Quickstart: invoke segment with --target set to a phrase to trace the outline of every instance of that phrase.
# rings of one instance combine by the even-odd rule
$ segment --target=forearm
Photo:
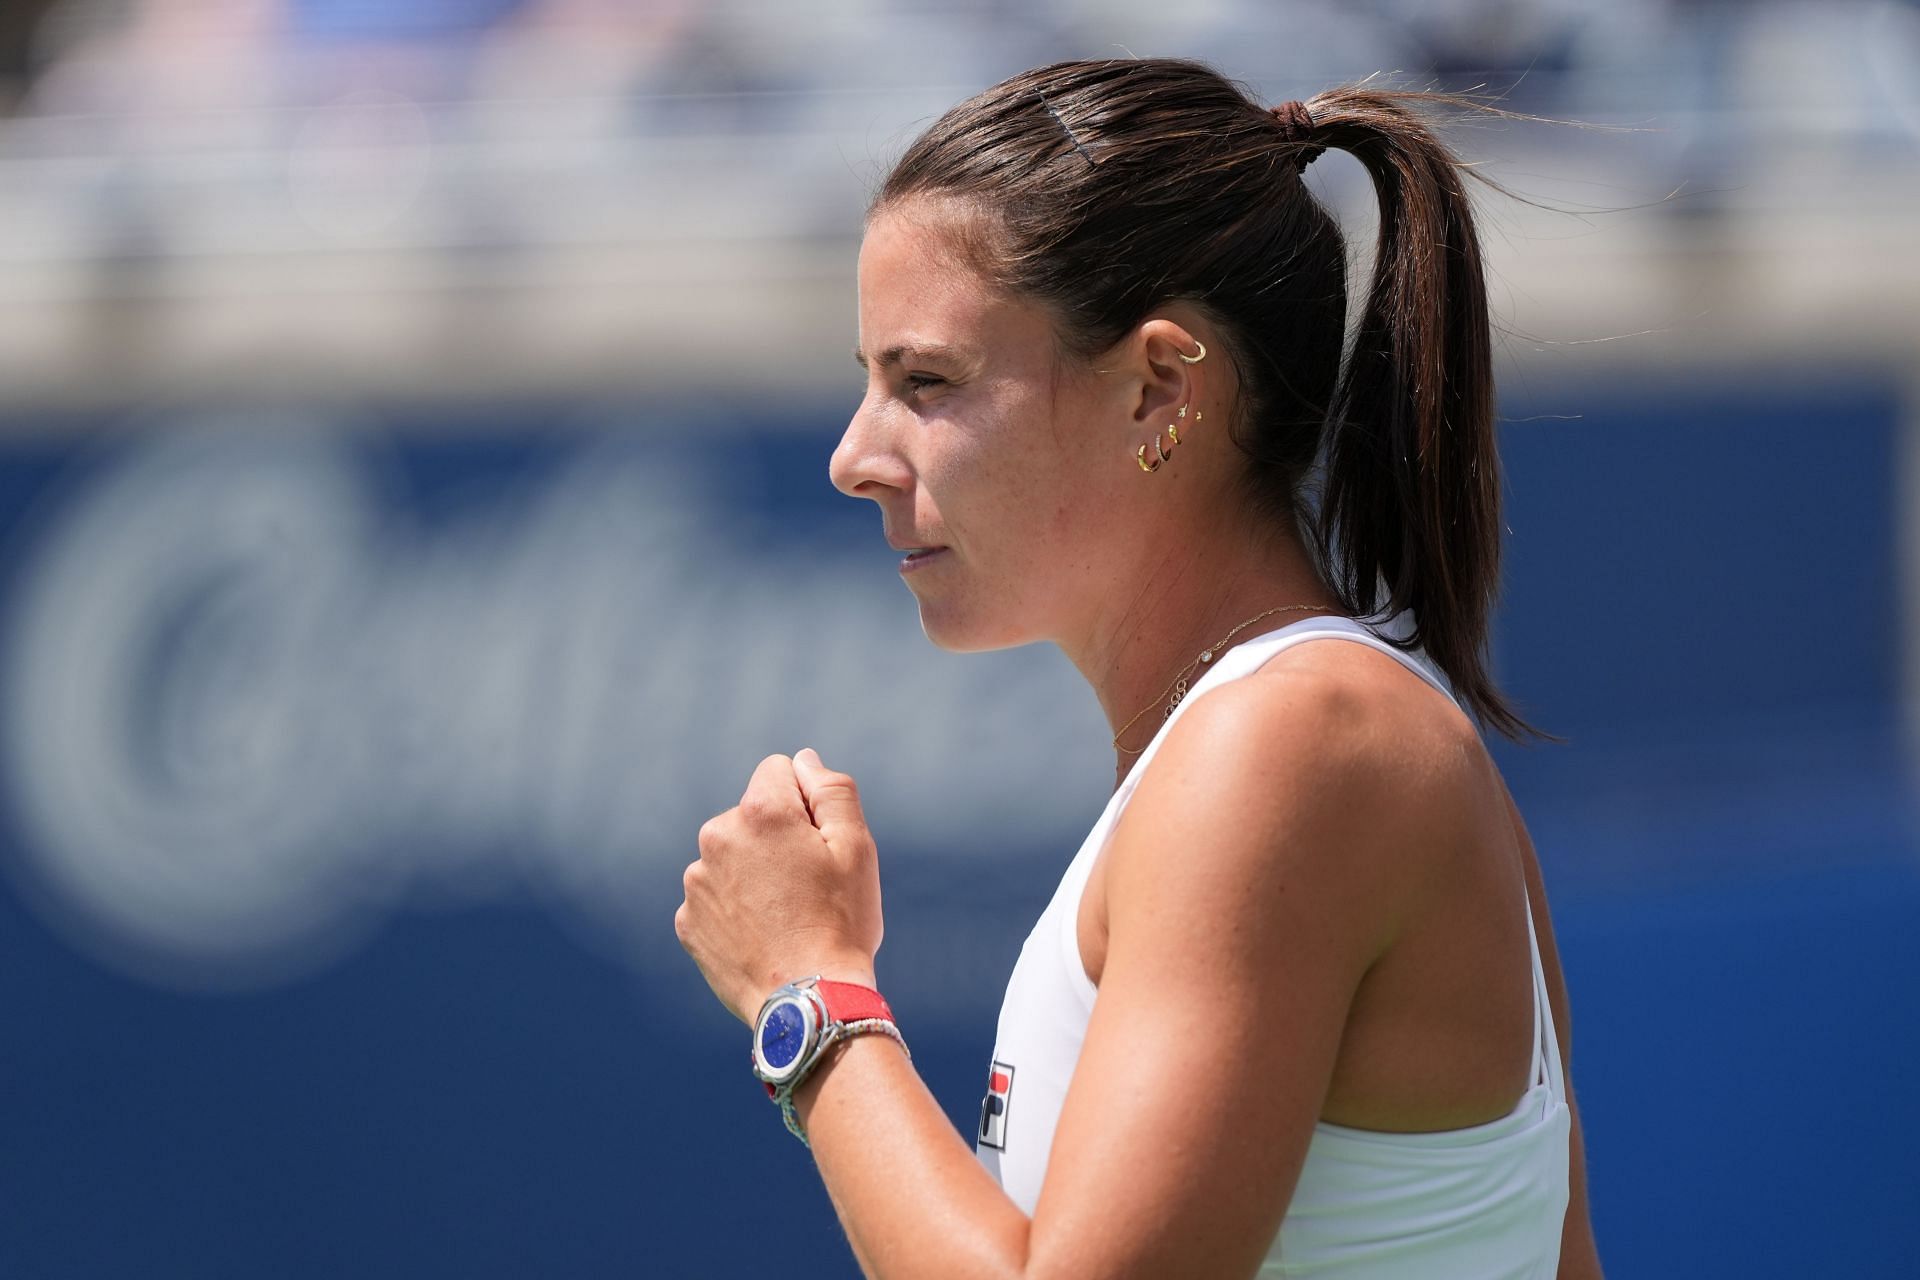
[[[974,1156],[898,1046],[878,1035],[861,1035],[836,1050],[823,1068],[796,1090],[795,1101],[824,1182],[863,1269],[872,1280],[960,1277],[1005,1280],[1024,1275],[1030,1222]]]

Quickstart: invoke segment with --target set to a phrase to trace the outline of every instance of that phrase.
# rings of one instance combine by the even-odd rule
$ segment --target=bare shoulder
[[[1309,895],[1323,906],[1352,908],[1347,922],[1370,956],[1384,950],[1452,855],[1481,823],[1494,788],[1491,763],[1473,725],[1449,699],[1391,656],[1357,643],[1312,643],[1284,649],[1255,672],[1207,690],[1182,712],[1138,785],[1112,849],[1115,892],[1152,885],[1162,910],[1171,895],[1208,898],[1211,911],[1231,910],[1224,898],[1261,886]],[[1206,845],[1209,863],[1223,872],[1216,896],[1184,866],[1176,889],[1161,879],[1174,871],[1160,853],[1173,842]]]
[[[1474,724],[1450,699],[1399,660],[1368,645],[1342,641],[1297,644],[1281,651],[1244,679],[1223,687],[1250,701],[1283,704],[1290,702],[1323,713],[1315,729],[1344,738],[1353,749],[1375,751],[1375,765],[1418,764],[1423,773],[1463,768],[1477,774],[1485,753]]]
[[[1273,656],[1255,671],[1202,694],[1172,729],[1162,751],[1233,772],[1252,785],[1284,783],[1297,802],[1309,800],[1308,789],[1328,800],[1362,804],[1373,825],[1390,824],[1400,817],[1422,824],[1423,847],[1457,805],[1478,811],[1498,790],[1492,765],[1475,725],[1450,699],[1397,659],[1364,644],[1332,641],[1294,645]]]

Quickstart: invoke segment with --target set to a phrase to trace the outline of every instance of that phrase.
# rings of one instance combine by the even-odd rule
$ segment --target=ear
[[[1136,425],[1148,433],[1164,429],[1168,423],[1182,421],[1176,417],[1181,407],[1197,403],[1204,391],[1205,378],[1199,373],[1202,366],[1181,359],[1182,355],[1190,356],[1203,349],[1190,328],[1172,317],[1157,315],[1143,321],[1136,330],[1131,372],[1135,375],[1136,397],[1132,415]]]

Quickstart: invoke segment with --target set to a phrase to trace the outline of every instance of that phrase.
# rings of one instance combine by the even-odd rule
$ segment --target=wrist
[[[910,1057],[886,1000],[868,983],[849,983],[823,974],[797,978],[770,993],[754,1020],[753,1071],[779,1109],[788,1128],[803,1143],[808,1142],[794,1105],[802,1089],[856,1038],[890,1038]]]
[[[841,1060],[848,1055],[876,1054],[882,1051],[898,1054],[904,1060],[911,1060],[904,1042],[885,1035],[871,1034],[845,1036],[829,1047],[805,1078],[791,1090],[793,1106],[804,1123],[827,1078],[835,1073],[835,1068],[843,1065]],[[855,1076],[863,1074],[863,1069],[856,1069]],[[885,1046],[878,1045],[882,1041],[890,1042]]]
[[[865,987],[877,990],[877,980],[873,963],[848,962],[840,964],[823,964],[818,967],[799,971],[808,974],[818,974],[822,980]]]
[[[848,957],[838,959],[830,958],[782,964],[774,968],[775,976],[756,989],[748,991],[741,1005],[740,1014],[750,1025],[764,1001],[782,986],[815,976],[822,980],[878,989],[875,967],[871,959]]]

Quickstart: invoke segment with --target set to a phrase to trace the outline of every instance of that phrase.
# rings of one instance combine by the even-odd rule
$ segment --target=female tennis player
[[[1426,96],[1350,86],[1270,108],[1191,60],[1062,62],[1014,77],[949,110],[903,155],[870,207],[858,267],[859,349],[868,389],[830,461],[837,489],[876,502],[931,641],[956,652],[1053,641],[1094,688],[1112,728],[1117,788],[1022,949],[1005,994],[977,1133],[963,1140],[924,1085],[875,980],[882,916],[877,856],[854,782],[807,750],[762,760],[737,806],[703,825],[675,929],[717,996],[754,1029],[752,1070],[813,1154],[861,1267],[869,1277],[1386,1277],[1431,1280],[1599,1276],[1567,1071],[1568,1010],[1539,870],[1523,824],[1479,733],[1529,731],[1492,682],[1484,655],[1500,533],[1486,287],[1461,167],[1425,121]],[[1378,189],[1378,252],[1349,343],[1346,243],[1301,173],[1327,147],[1357,157]]]

